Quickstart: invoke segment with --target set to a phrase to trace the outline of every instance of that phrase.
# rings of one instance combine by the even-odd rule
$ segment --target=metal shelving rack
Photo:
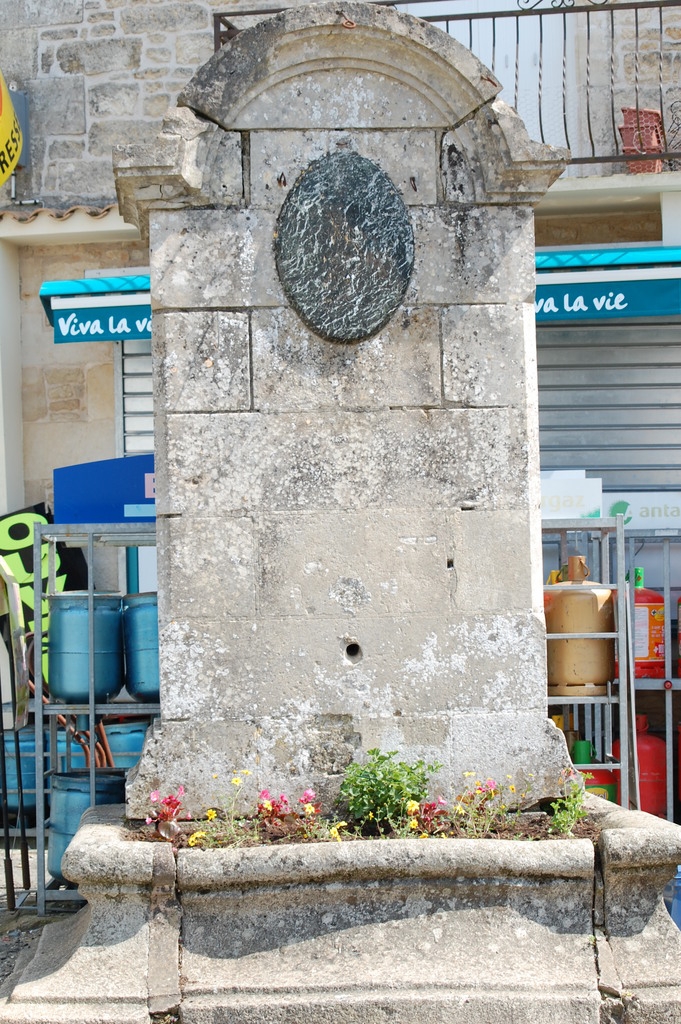
[[[160,704],[129,702],[96,703],[94,693],[94,564],[95,546],[126,548],[155,546],[155,523],[130,524],[36,525],[33,554],[35,567],[42,564],[46,547],[47,563],[47,588],[43,593],[41,573],[35,573],[35,607],[39,609],[43,600],[56,592],[56,546],[58,542],[85,549],[88,575],[89,675],[89,701],[85,704],[45,703],[35,699],[35,727],[36,765],[46,765],[45,756],[59,758],[56,743],[56,715],[63,714],[87,715],[90,735],[90,801],[95,804],[96,771],[94,753],[96,720],[100,716],[114,713],[118,716],[154,716],[160,713]],[[45,915],[47,902],[83,902],[77,890],[60,888],[55,881],[47,878],[45,865],[46,835],[45,802],[38,792],[36,803],[36,837],[37,871],[36,901],[38,914]],[[35,694],[41,694],[43,686],[42,655],[44,634],[41,629],[41,616],[36,614],[35,661]],[[51,776],[55,770],[50,759],[44,778],[43,793],[49,792]],[[48,722],[52,741],[47,752],[44,746],[45,726]],[[36,779],[41,775],[37,768]]]
[[[642,548],[649,544],[661,547],[662,564],[664,611],[665,675],[662,679],[644,678],[635,679],[635,691],[640,692],[657,692],[664,698],[665,737],[666,747],[667,819],[674,820],[674,759],[673,692],[681,690],[681,679],[674,669],[672,638],[673,604],[671,590],[671,557],[674,546],[681,555],[681,530],[664,528],[646,530],[638,529],[626,530],[626,542],[629,567],[633,568],[635,564],[640,564],[636,560]],[[679,584],[677,589],[681,588],[681,578]]]
[[[609,518],[545,520],[542,526],[543,542],[557,544],[559,559],[557,568],[566,563],[570,544],[586,556],[594,578],[603,583],[617,588],[616,615],[616,631],[611,633],[571,633],[547,634],[547,639],[614,639],[617,645],[619,678],[609,682],[605,696],[548,696],[548,706],[561,707],[567,721],[572,714],[575,722],[579,721],[581,708],[582,729],[594,745],[597,761],[590,765],[578,765],[584,769],[620,769],[621,804],[626,807],[630,805],[630,744],[622,739],[631,735],[628,667],[629,659],[623,655],[628,649],[627,627],[624,517],[619,515]],[[616,717],[619,735],[621,739],[619,760],[615,759],[612,752],[614,715]]]

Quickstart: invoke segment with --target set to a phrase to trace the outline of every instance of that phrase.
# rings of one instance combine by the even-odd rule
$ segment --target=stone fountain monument
[[[466,771],[513,777],[539,798],[556,794],[560,771],[569,763],[563,737],[547,718],[541,567],[534,328],[533,206],[563,168],[562,155],[530,141],[516,114],[496,98],[501,85],[468,51],[439,30],[389,8],[353,3],[300,6],[246,29],[196,73],[156,140],[114,156],[121,209],[149,241],[152,267],[162,715],[128,784],[128,807],[88,811],[61,867],[89,902],[73,920],[45,929],[36,957],[0,993],[0,1020],[53,1024],[150,1024],[151,1014],[176,1011],[183,1024],[434,1024],[677,1024],[681,1017],[681,939],[660,899],[681,855],[680,828],[591,798],[592,815],[603,825],[597,857],[590,841],[403,840],[201,851],[126,840],[123,819],[147,815],[150,790],[185,787],[187,807],[196,816],[222,801],[234,770],[250,769],[251,791],[314,787],[329,805],[345,766],[373,746],[443,763],[437,784],[448,796]]]
[[[473,55],[437,28],[382,7],[313,5],[292,10],[242,33],[197,72],[149,148],[118,151],[115,162],[121,210],[150,241],[153,314],[162,715],[128,790],[128,814],[143,817],[151,789],[185,786],[189,809],[198,815],[225,798],[225,780],[242,767],[252,771],[250,792],[310,785],[328,799],[335,794],[343,767],[372,746],[443,762],[439,786],[449,794],[467,770],[531,781],[533,798],[554,793],[567,756],[562,735],[547,719],[540,538],[534,318],[533,206],[563,168],[563,154],[530,141],[516,113],[495,98],[501,86]]]

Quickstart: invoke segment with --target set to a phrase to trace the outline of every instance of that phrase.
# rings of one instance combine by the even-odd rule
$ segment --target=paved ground
[[[19,908],[12,911],[8,910],[5,874],[4,854],[0,854],[0,984],[10,975],[21,950],[37,942],[46,923],[55,918],[37,917],[35,895],[36,875],[36,858],[35,851],[30,851],[29,860],[31,889],[27,897],[22,886],[21,860],[18,851],[13,851],[12,862],[16,902]]]

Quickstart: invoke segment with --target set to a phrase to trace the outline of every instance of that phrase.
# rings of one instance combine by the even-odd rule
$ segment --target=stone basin
[[[151,1014],[178,1009],[183,1024],[229,1024],[404,1021],[467,1024],[537,1024],[550,1020],[572,1024],[657,1024],[681,1021],[681,935],[663,906],[662,891],[681,859],[681,827],[643,813],[629,812],[589,795],[589,815],[602,827],[597,849],[586,839],[534,841],[443,839],[302,844],[215,850],[180,850],[175,860],[170,845],[126,840],[123,806],[89,810],[63,861],[64,873],[78,884],[89,904],[72,918],[46,927],[33,961],[20,966],[4,990],[0,1020],[99,1024],[148,1024]]]

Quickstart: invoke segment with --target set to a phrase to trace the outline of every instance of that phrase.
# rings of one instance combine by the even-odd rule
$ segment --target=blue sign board
[[[681,280],[676,277],[660,277],[629,280],[606,280],[565,282],[566,275],[562,275],[559,283],[551,284],[551,274],[538,276],[535,300],[535,310],[537,322],[599,320],[620,318],[664,317],[681,315]]]
[[[68,300],[53,300],[54,325],[54,343],[63,343],[99,341],[151,340],[151,308],[148,296],[144,296],[144,301],[136,304],[113,304],[93,305],[93,299],[89,301],[86,307]]]
[[[116,277],[44,282],[40,290],[40,297],[50,323],[54,328],[54,343],[137,340],[147,340],[151,338],[150,280],[147,274]]]
[[[54,522],[62,524],[148,522],[155,519],[155,501],[154,456],[149,454],[87,463],[55,469],[53,474],[54,486]]]

